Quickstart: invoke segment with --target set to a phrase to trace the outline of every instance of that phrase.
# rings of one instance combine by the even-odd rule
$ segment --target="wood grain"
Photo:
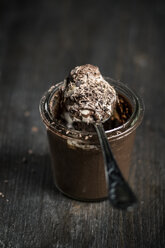
[[[74,1],[1,1],[0,8],[0,147],[0,248],[65,248],[78,247],[82,248],[123,247],[152,247],[157,248],[165,246],[165,216],[164,212],[165,204],[165,169],[164,165],[165,129],[165,107],[164,61],[165,25],[164,16],[165,4],[161,1],[147,3],[138,1],[82,1],[78,3]],[[105,75],[123,81],[136,90],[143,97],[145,104],[145,117],[142,125],[137,132],[129,181],[139,200],[138,208],[131,212],[123,212],[112,209],[107,201],[96,203],[83,203],[66,198],[53,186],[49,155],[44,127],[40,119],[38,108],[39,101],[43,93],[51,85],[63,79],[71,68],[85,63],[91,63],[99,66],[101,71]]]

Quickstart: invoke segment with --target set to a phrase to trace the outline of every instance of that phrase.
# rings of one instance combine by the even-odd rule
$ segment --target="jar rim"
[[[113,139],[118,139],[128,134],[138,127],[140,124],[143,118],[144,112],[144,104],[140,96],[131,89],[125,84],[118,80],[115,80],[109,77],[104,77],[104,79],[114,87],[117,92],[117,93],[122,95],[127,99],[128,99],[128,95],[133,99],[129,100],[130,104],[134,106],[133,111],[131,115],[127,121],[122,125],[113,129],[106,130],[105,132],[110,140]],[[95,132],[80,131],[72,129],[69,129],[65,126],[61,124],[56,120],[53,119],[50,112],[49,104],[56,91],[62,86],[64,82],[62,81],[52,86],[49,90],[45,92],[40,101],[39,108],[40,114],[43,121],[47,128],[48,128],[57,135],[61,136],[61,137],[66,139],[71,138],[83,139],[85,137],[89,136],[93,137],[97,137],[97,133]]]

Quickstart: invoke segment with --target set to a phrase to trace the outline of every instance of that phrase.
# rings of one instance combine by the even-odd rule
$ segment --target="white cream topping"
[[[65,81],[65,86],[63,89],[63,100],[62,104],[64,109],[69,113],[63,115],[68,124],[68,126],[72,126],[73,122],[82,122],[91,123],[99,121],[104,121],[112,115],[117,99],[116,91],[108,82],[104,80],[98,68],[92,65],[86,64],[88,65],[79,66],[75,67],[70,73],[69,77]]]

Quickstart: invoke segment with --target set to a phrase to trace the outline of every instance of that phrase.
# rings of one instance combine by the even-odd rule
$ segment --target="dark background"
[[[165,4],[160,1],[67,1],[60,0],[21,1],[0,1],[0,248],[53,248],[88,247],[92,248],[113,247],[155,247],[164,247],[165,243],[164,221],[165,193],[165,155],[165,85],[164,78],[165,62],[164,58],[165,32]],[[82,203],[71,200],[63,196],[53,185],[45,129],[40,119],[38,108],[39,101],[42,95],[50,86],[66,77],[70,69],[74,66],[89,63],[99,66],[102,74],[122,81],[134,89],[143,97],[145,105],[145,117],[141,126],[138,130],[135,144],[129,181],[139,200],[138,209],[128,213],[112,209],[107,201],[99,203]]]

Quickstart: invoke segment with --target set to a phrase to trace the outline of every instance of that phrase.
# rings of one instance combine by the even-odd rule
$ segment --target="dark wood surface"
[[[164,75],[165,65],[164,61],[165,27],[164,15],[165,11],[165,3],[158,1],[119,1],[46,1],[0,1],[0,8],[0,248],[68,248],[137,247],[156,248],[165,247],[165,145],[165,88]],[[53,185],[48,148],[45,129],[40,119],[38,108],[39,101],[43,93],[53,84],[63,79],[74,66],[86,63],[98,65],[103,75],[118,79],[126,83],[137,91],[143,97],[145,104],[145,116],[143,122],[137,133],[134,149],[129,181],[139,200],[138,208],[132,212],[123,212],[112,209],[107,201],[96,203],[83,203],[65,198]]]

